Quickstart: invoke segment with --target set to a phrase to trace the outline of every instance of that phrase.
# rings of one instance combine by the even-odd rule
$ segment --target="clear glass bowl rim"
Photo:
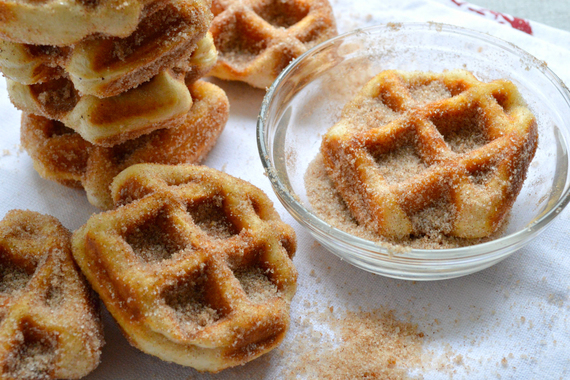
[[[464,264],[471,261],[491,261],[502,255],[507,247],[520,247],[543,230],[570,203],[570,184],[568,180],[558,200],[544,213],[530,225],[521,230],[485,243],[457,248],[432,250],[411,248],[401,255],[388,248],[368,240],[357,237],[331,226],[316,216],[294,197],[276,173],[266,142],[267,136],[265,129],[266,121],[275,96],[283,83],[305,58],[326,49],[339,41],[356,35],[381,33],[385,31],[394,31],[394,24],[383,24],[357,29],[340,35],[318,44],[293,61],[281,72],[268,90],[263,100],[257,122],[256,134],[259,154],[264,168],[276,194],[286,209],[300,223],[313,232],[324,238],[335,240],[358,250],[363,259],[375,262],[388,261],[393,264],[416,264],[441,266],[443,262],[447,263]],[[431,30],[435,28],[440,32],[464,35],[473,39],[478,39],[525,58],[534,63],[555,86],[570,107],[570,92],[560,78],[545,65],[540,65],[540,60],[513,44],[488,34],[457,26],[430,22],[428,23],[396,23],[397,28],[414,31]],[[565,154],[570,167],[570,160],[568,156],[569,142],[566,141]]]

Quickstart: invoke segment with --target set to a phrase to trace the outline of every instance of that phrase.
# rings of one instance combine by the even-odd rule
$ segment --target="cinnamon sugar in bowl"
[[[476,272],[497,263],[528,244],[554,220],[570,201],[570,177],[568,152],[570,145],[570,93],[560,79],[542,62],[512,44],[485,34],[453,26],[431,23],[411,23],[382,25],[355,31],[329,40],[315,47],[293,62],[281,73],[266,94],[257,123],[257,135],[260,157],[276,194],[285,207],[301,225],[307,228],[317,241],[337,256],[364,270],[391,277],[414,280],[432,280],[456,277]],[[342,109],[372,77],[385,70],[415,71],[439,73],[455,69],[467,70],[483,83],[503,78],[514,83],[536,120],[538,129],[538,145],[521,190],[506,220],[498,231],[486,238],[466,239],[445,236],[440,234],[417,236],[395,242],[377,235],[355,221],[325,172],[320,152],[323,135],[340,119]]]

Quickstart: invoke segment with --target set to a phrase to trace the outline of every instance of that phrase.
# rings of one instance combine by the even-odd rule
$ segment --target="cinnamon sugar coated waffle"
[[[0,378],[5,379],[79,379],[91,372],[99,363],[103,339],[97,299],[72,259],[70,233],[53,217],[30,211],[11,210],[0,223]]]
[[[139,22],[140,17],[149,9],[144,6],[154,1],[144,0],[125,1],[121,0],[104,0],[92,1],[70,0],[0,0],[0,37],[11,41],[34,44],[57,45],[66,45],[73,44],[92,34],[103,34],[107,36],[116,36],[125,37],[133,32]]]
[[[73,235],[73,253],[79,265],[132,344],[147,353],[203,371],[216,371],[245,363],[271,350],[281,342],[288,328],[290,302],[295,292],[297,274],[291,260],[297,245],[293,229],[281,221],[271,202],[262,191],[248,183],[213,169],[190,165],[175,166],[140,164],[128,168],[116,177],[112,185],[113,198],[119,208],[93,216]]]
[[[214,66],[217,60],[218,54],[214,44],[212,35],[209,31],[204,38],[198,41],[196,49],[193,52],[187,64],[188,68],[185,78],[187,84],[191,83],[207,75]]]
[[[158,129],[168,128],[178,125],[183,122],[192,104],[192,99],[183,74],[177,74],[166,70],[144,84],[113,97],[103,98],[88,95],[84,96],[79,95],[69,80],[62,78],[41,84],[27,86],[7,79],[8,93],[15,107],[25,112],[60,121],[67,127],[77,132],[86,140],[94,144],[105,146],[112,146]]]
[[[187,86],[209,71],[215,62],[216,52],[210,32],[199,43],[189,59],[179,65],[160,73],[147,82],[113,97],[101,98],[89,95],[82,96],[75,88],[70,80],[63,77],[40,84],[26,85],[7,79],[8,94],[15,107],[25,112],[60,121],[66,126],[76,131],[86,140],[96,145],[111,146],[156,130],[176,126],[183,122],[192,104],[190,92]]]
[[[109,186],[114,176],[127,167],[134,164],[148,162],[171,164],[200,162],[216,142],[226,123],[229,113],[229,102],[223,90],[209,82],[197,81],[189,87],[193,100],[193,105],[185,119],[180,125],[165,129],[160,129],[148,134],[112,147],[96,146],[86,141],[77,133],[66,127],[60,122],[29,114],[24,113],[22,117],[21,136],[21,144],[31,157],[35,168],[42,177],[73,187],[82,187],[86,190],[89,201],[95,206],[105,209],[112,208]]]
[[[214,37],[214,42],[219,53],[218,62],[210,74],[223,79],[243,81],[255,87],[264,88],[270,86],[280,72],[293,60],[315,45],[336,35],[337,31],[332,9],[327,0],[214,0],[212,7],[214,18],[210,30]]]
[[[382,72],[365,85],[356,98],[344,107],[340,121],[329,130],[323,138],[321,149],[328,174],[356,220],[383,236],[399,239],[410,236],[437,233],[466,238],[486,237],[499,227],[510,210],[524,182],[527,170],[537,147],[538,133],[535,119],[513,83],[505,80],[497,80],[487,83],[479,81],[468,71],[454,70],[441,73],[389,71]]]
[[[101,97],[114,96],[137,86],[163,71],[186,61],[197,45],[205,37],[212,18],[208,0],[172,0],[141,20],[135,31],[125,38],[96,37],[85,39],[72,46],[42,46],[0,41],[0,68],[7,77],[22,84],[35,84],[57,79],[62,76],[69,77],[79,93]]]

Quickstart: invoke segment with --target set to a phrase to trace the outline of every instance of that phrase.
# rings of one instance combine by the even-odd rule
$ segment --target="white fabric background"
[[[272,198],[282,218],[297,230],[298,250],[294,260],[299,272],[299,287],[292,306],[293,323],[286,339],[295,340],[301,330],[298,319],[309,318],[305,300],[316,301],[313,311],[323,310],[332,305],[339,311],[361,307],[366,310],[384,307],[395,310],[397,316],[408,316],[429,338],[424,349],[433,351],[449,365],[447,370],[421,372],[425,379],[479,379],[496,378],[519,379],[570,379],[570,260],[569,253],[570,209],[565,210],[547,231],[529,245],[494,267],[466,277],[438,282],[413,282],[390,279],[366,273],[347,264],[314,243],[313,239],[279,204],[264,173],[258,156],[255,135],[255,121],[264,93],[239,83],[214,81],[226,90],[231,102],[230,121],[205,164],[249,181],[261,188]],[[340,32],[384,22],[433,21],[454,24],[486,32],[512,42],[544,61],[566,82],[570,84],[570,72],[566,69],[570,58],[570,33],[533,23],[534,37],[458,6],[450,0],[331,0]],[[3,133],[0,142],[0,217],[13,208],[31,209],[56,216],[72,231],[82,225],[97,209],[89,205],[82,191],[71,190],[40,178],[33,169],[30,158],[19,147],[19,114],[10,103],[2,79],[0,87],[0,121]],[[270,354],[264,359],[215,375],[201,374],[191,369],[160,361],[129,346],[110,317],[105,315],[106,342],[101,365],[86,379],[91,380],[114,379],[277,379],[279,367],[291,365],[289,355]],[[463,356],[461,363],[453,363],[458,354]],[[507,365],[500,364],[503,357],[508,357]]]

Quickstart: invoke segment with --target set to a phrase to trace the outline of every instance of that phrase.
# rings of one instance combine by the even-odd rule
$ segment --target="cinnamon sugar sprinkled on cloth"
[[[280,374],[282,378],[292,379],[296,378],[313,379],[409,379],[408,371],[421,366],[424,355],[422,348],[424,336],[414,324],[398,320],[393,311],[378,309],[372,311],[344,312],[338,314],[332,306],[327,311],[314,315],[320,326],[331,330],[336,338],[333,342],[326,342],[322,332],[309,326],[313,321],[302,321],[310,327],[295,338],[291,349],[298,353],[298,359],[292,367]]]

